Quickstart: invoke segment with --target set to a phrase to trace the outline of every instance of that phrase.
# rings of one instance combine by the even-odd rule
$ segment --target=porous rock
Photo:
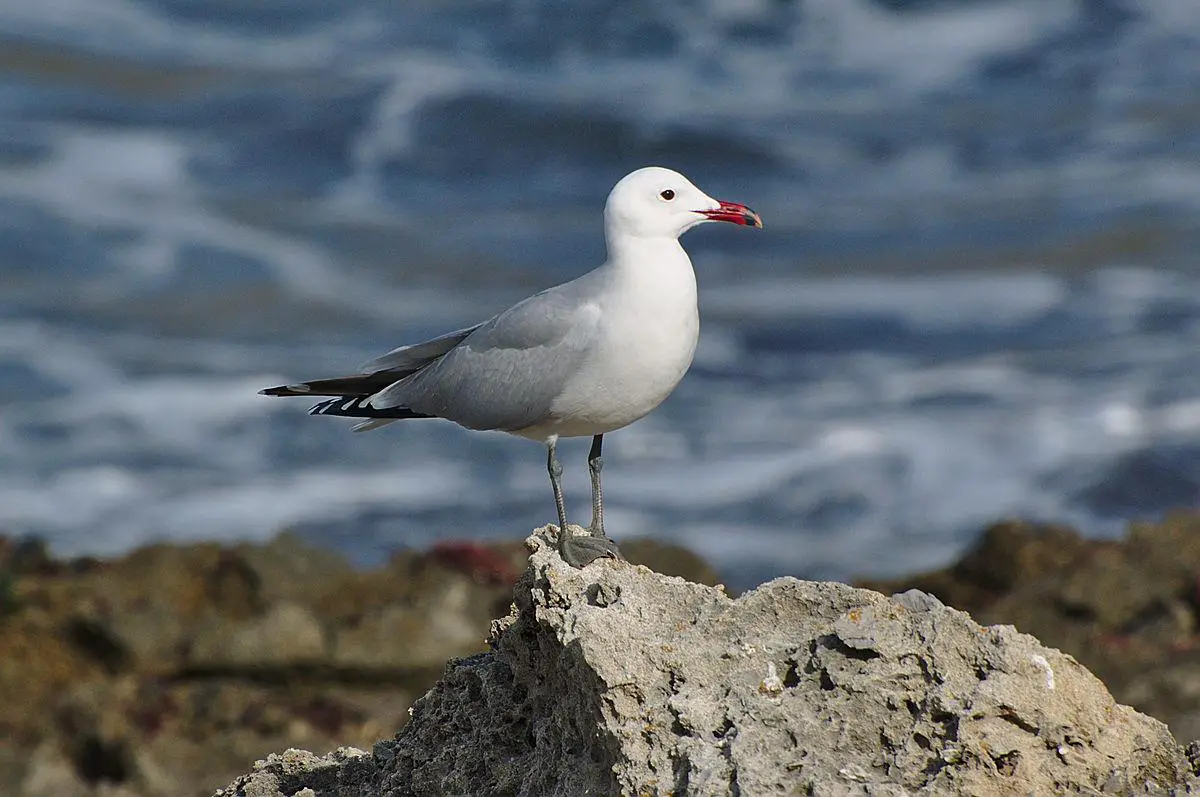
[[[1071,528],[1009,520],[989,527],[956,563],[932,572],[884,581],[865,582],[862,586],[888,593],[915,588],[934,594],[984,624],[1010,623],[1046,644],[1070,653],[1102,680],[1117,700],[1164,721],[1180,741],[1200,737],[1200,518],[1200,513],[1179,511],[1155,523],[1132,523],[1124,538],[1089,539]]]
[[[353,748],[341,748],[325,756],[319,756],[304,750],[290,749],[281,754],[271,754],[267,759],[257,762],[252,772],[241,777],[231,785],[216,792],[215,797],[276,797],[283,794],[292,797],[328,797],[335,795],[358,795],[373,785],[377,773],[372,758],[367,752]]]
[[[1162,724],[1114,701],[1102,684],[1076,661],[1007,626],[980,627],[967,616],[916,590],[892,598],[839,584],[777,579],[735,600],[717,590],[621,563],[602,561],[579,571],[564,564],[544,537],[535,535],[530,566],[516,589],[514,611],[493,626],[490,652],[452,662],[436,687],[414,705],[412,719],[393,741],[379,743],[369,762],[375,773],[356,781],[352,790],[313,790],[326,797],[492,794],[527,795],[692,794],[696,795],[901,794],[916,792],[943,794],[1159,793],[1196,787],[1189,758]]]

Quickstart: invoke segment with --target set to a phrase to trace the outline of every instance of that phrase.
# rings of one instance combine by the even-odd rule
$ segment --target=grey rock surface
[[[490,652],[452,662],[436,687],[414,705],[411,721],[394,740],[378,744],[373,755],[338,761],[317,758],[318,786],[293,773],[287,790],[232,785],[224,795],[290,796],[307,785],[317,797],[440,795],[654,795],[933,794],[1186,793],[1197,784],[1189,758],[1163,724],[1115,702],[1101,683],[1073,659],[1007,626],[980,627],[967,616],[916,590],[893,598],[839,584],[777,579],[735,600],[720,591],[623,563],[602,561],[579,571],[563,564],[546,538],[534,535],[529,569],[516,588],[513,612],[493,626]],[[331,776],[353,766],[357,774]]]

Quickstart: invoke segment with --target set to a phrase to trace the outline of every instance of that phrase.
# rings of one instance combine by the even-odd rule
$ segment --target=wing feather
[[[266,395],[335,396],[315,406],[311,412],[368,419],[355,429],[372,429],[398,419],[439,416],[471,429],[519,431],[549,419],[554,402],[584,362],[596,338],[601,309],[590,297],[599,295],[594,281],[603,278],[598,270],[530,297],[482,324],[458,330],[420,343],[400,347],[364,364],[359,375],[287,385],[262,391]]]
[[[594,338],[601,311],[595,304],[577,299],[576,290],[561,290],[570,284],[532,296],[477,328],[447,353],[426,368],[381,390],[370,399],[370,405],[380,409],[399,407],[451,420],[471,429],[512,431],[524,429],[548,418],[553,403],[573,374],[579,369]]]
[[[260,394],[274,396],[371,396],[399,380],[422,369],[457,345],[481,325],[455,331],[420,343],[402,346],[363,365],[360,373],[355,375],[316,380],[265,389]]]
[[[398,378],[418,370],[437,358],[442,356],[484,324],[478,324],[473,326],[445,334],[423,342],[399,347],[364,364],[360,369],[363,374],[372,374],[395,371],[400,372]]]

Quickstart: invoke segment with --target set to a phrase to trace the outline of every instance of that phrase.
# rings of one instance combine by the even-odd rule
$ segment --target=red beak
[[[736,203],[719,201],[719,208],[712,210],[697,211],[711,221],[720,221],[759,228],[763,227],[762,220],[758,214],[746,206]]]

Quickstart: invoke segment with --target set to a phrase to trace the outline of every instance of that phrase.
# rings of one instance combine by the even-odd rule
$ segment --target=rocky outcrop
[[[0,539],[0,793],[6,797],[182,797],[208,795],[269,752],[295,746],[327,750],[342,744],[368,745],[404,725],[411,702],[434,683],[449,658],[483,650],[491,620],[506,613],[528,553],[520,543],[444,543],[427,552],[402,552],[382,567],[364,571],[350,567],[341,557],[285,535],[266,545],[154,545],[113,560],[54,560],[39,543]],[[698,558],[676,547],[630,541],[627,554],[706,580],[715,576]]]
[[[863,584],[887,593],[916,587],[936,595],[944,602],[967,611],[981,623],[1009,623],[1049,644],[1071,653],[1101,679],[1119,700],[1166,722],[1180,740],[1200,738],[1200,515],[1180,512],[1159,523],[1134,523],[1125,539],[1090,540],[1068,527],[1011,521],[992,525],[960,560],[949,567],[925,574]]]
[[[315,797],[493,794],[526,795],[690,794],[945,794],[1160,793],[1197,784],[1188,757],[1163,724],[1115,702],[1101,683],[1072,658],[1006,626],[983,627],[925,593],[914,591],[891,597],[838,584],[777,579],[735,600],[718,590],[607,560],[579,571],[564,565],[543,537],[534,536],[529,567],[516,589],[514,611],[493,626],[490,651],[451,663],[436,686],[413,706],[411,721],[393,740],[376,745],[371,755],[351,750],[318,760],[297,751],[264,763],[220,793],[224,797],[273,797],[309,788]]]

